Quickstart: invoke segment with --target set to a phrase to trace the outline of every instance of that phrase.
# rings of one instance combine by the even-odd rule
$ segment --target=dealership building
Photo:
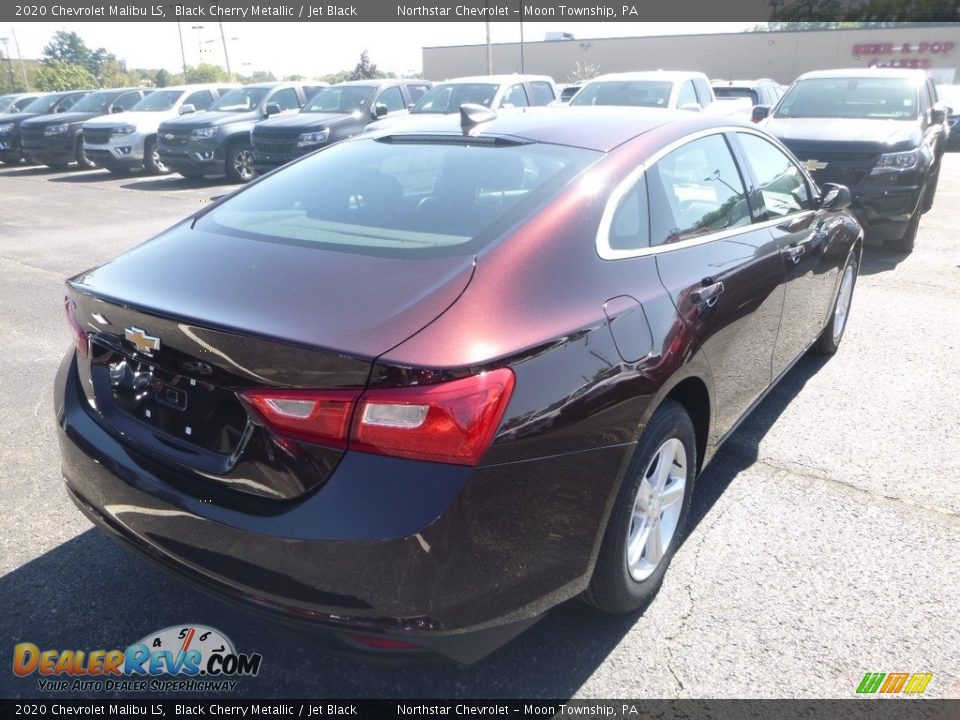
[[[568,82],[577,65],[592,66],[600,73],[663,69],[702,71],[712,78],[745,79],[765,77],[787,84],[804,72],[820,69],[873,66],[926,68],[940,84],[960,83],[960,22],[933,26],[863,29],[635,37],[591,39],[561,39],[523,43],[522,62],[519,42],[492,45],[492,61],[494,74],[521,72],[551,75],[558,83]],[[426,78],[435,81],[453,77],[486,74],[486,45],[472,45],[423,48],[423,71]],[[562,38],[566,34],[558,32],[548,36]]]

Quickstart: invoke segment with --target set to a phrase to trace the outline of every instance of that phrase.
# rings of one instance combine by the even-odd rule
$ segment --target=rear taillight
[[[76,317],[76,304],[71,298],[65,297],[64,303],[67,321],[71,329],[74,343],[79,354],[84,357],[88,357],[90,348],[88,335],[83,329]]]
[[[344,449],[348,436],[349,424],[353,409],[361,391],[251,390],[245,392],[244,396],[260,413],[270,426],[281,433],[305,440]]]
[[[451,464],[476,465],[493,440],[513,390],[514,376],[511,370],[504,368],[460,379],[430,385],[370,390],[361,395],[359,391],[292,391],[252,390],[243,394],[274,430],[313,442],[378,454]]]

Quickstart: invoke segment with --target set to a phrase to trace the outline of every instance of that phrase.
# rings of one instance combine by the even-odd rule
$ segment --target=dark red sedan
[[[585,108],[547,108],[501,114],[468,107],[461,118],[434,118],[334,145],[262,178],[119,257],[69,280],[65,311],[76,342],[57,374],[56,409],[66,485],[71,498],[102,529],[164,567],[239,604],[323,630],[355,647],[405,653],[432,651],[469,663],[505,642],[558,603],[578,596],[618,614],[639,608],[655,594],[681,537],[698,475],[744,416],[807,350],[834,353],[844,334],[863,241],[845,187],[817,187],[782,145],[751,125],[691,113]]]

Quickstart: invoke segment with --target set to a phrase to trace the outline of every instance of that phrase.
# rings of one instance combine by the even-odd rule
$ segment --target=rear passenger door
[[[650,236],[661,280],[681,317],[707,357],[713,377],[713,433],[710,444],[718,442],[771,383],[771,362],[783,307],[785,269],[779,248],[767,229],[753,226],[745,183],[724,134],[718,132],[689,141],[660,158],[647,171],[650,218]]]

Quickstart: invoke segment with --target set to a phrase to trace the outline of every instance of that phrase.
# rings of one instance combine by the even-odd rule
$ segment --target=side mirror
[[[820,202],[820,208],[830,210],[839,210],[847,208],[852,204],[852,198],[849,190],[846,186],[830,183],[826,183],[823,187],[824,193],[821,197]]]
[[[751,118],[752,122],[757,123],[768,117],[772,107],[768,105],[757,105],[752,108]]]
[[[679,109],[682,110],[694,112],[701,112],[702,108],[698,103],[685,103],[681,105],[680,104]]]
[[[386,105],[382,103],[377,103],[374,108],[374,114],[375,118],[379,119],[387,116],[389,111]]]
[[[930,124],[942,124],[946,121],[947,111],[943,106],[938,106],[930,109]]]
[[[266,106],[265,111],[267,117],[281,113],[282,109],[279,104],[275,103],[271,103]]]
[[[196,107],[192,104],[185,104],[180,107],[179,112],[180,115],[191,114],[196,112]]]
[[[124,112],[124,108],[119,105],[115,105],[111,107],[110,112],[112,114]]]
[[[409,103],[407,106],[407,110],[410,111],[415,107],[416,103]]]

